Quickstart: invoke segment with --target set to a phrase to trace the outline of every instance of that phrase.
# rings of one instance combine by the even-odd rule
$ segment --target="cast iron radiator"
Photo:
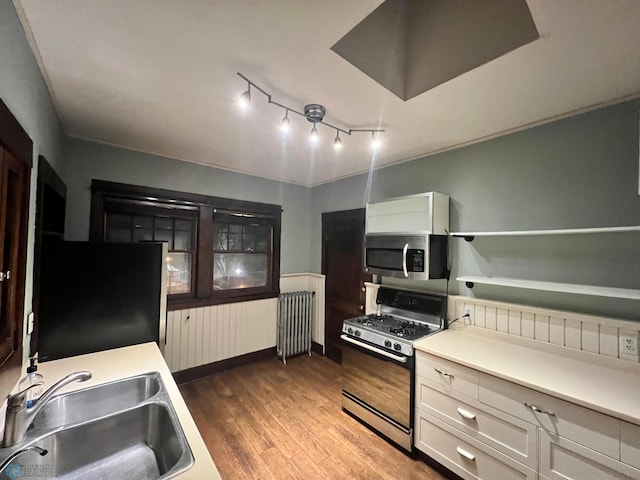
[[[282,293],[279,295],[278,310],[278,320],[277,351],[278,356],[286,365],[286,358],[306,352],[311,355],[311,337],[314,308],[314,298],[315,292],[307,291],[297,291],[293,292]]]

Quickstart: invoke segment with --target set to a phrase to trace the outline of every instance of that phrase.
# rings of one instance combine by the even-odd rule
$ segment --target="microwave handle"
[[[407,253],[409,244],[407,243],[406,243],[403,248],[402,259],[402,266],[403,272],[405,277],[408,277],[407,266]]]

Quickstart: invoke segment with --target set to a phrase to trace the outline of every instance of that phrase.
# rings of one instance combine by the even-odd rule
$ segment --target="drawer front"
[[[420,377],[416,377],[416,407],[429,414],[461,430],[466,434],[485,443],[499,451],[533,468],[537,468],[537,427],[526,422],[484,405],[470,399],[464,402],[435,390],[430,387],[432,383]]]
[[[627,423],[628,422],[621,422],[621,454],[620,458],[623,462],[640,469],[640,426]]]
[[[482,403],[489,405],[551,432],[572,440],[616,459],[620,459],[620,442],[619,438],[620,426],[619,420],[539,392],[484,374],[480,374],[479,384],[479,398]],[[533,407],[553,414],[538,412]]]
[[[536,480],[536,472],[495,450],[452,428],[443,422],[417,409],[416,414],[416,429],[414,433],[414,442],[416,447],[457,474],[466,479],[503,480],[519,479]]]
[[[552,480],[583,480],[587,479],[602,480],[635,480],[640,479],[640,470],[601,454],[576,443],[548,432],[542,432],[540,436],[540,475]]]
[[[416,374],[440,386],[448,393],[456,392],[467,396],[471,398],[478,399],[478,372],[474,370],[452,362],[421,352],[416,352]]]

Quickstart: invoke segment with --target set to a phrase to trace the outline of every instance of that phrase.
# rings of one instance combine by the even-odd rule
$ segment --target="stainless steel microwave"
[[[444,235],[420,234],[378,234],[374,235],[370,234],[365,236],[364,255],[364,269],[367,273],[396,278],[416,280],[423,280],[447,278],[448,273],[447,264],[447,253],[448,237]]]

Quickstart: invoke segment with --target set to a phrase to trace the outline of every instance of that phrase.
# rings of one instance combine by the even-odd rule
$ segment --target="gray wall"
[[[463,148],[378,170],[314,188],[312,196],[311,269],[320,272],[321,254],[321,213],[363,207],[367,199],[374,201],[395,196],[436,190],[451,197],[451,231],[475,230],[479,231],[544,229],[640,225],[640,197],[638,193],[638,102],[634,101],[598,110]],[[640,233],[594,235],[476,239],[471,245],[459,239],[451,239],[452,277],[450,292],[640,320],[638,301],[528,291],[510,288],[476,286],[472,291],[454,280],[457,274],[488,275],[640,289]],[[444,281],[432,281],[423,286],[433,290],[444,291]]]
[[[34,245],[35,206],[38,155],[43,155],[56,170],[60,169],[61,158],[62,130],[57,118],[55,110],[14,8],[10,0],[0,0],[0,97],[33,141],[34,145],[29,212],[29,234],[27,256],[27,271],[25,295],[25,317],[31,311],[32,293]],[[28,337],[24,335],[24,356],[28,355]]]
[[[309,272],[309,254],[311,190],[307,188],[180,161],[86,141],[68,138],[64,143],[65,165],[63,176],[68,188],[68,198],[66,228],[66,239],[71,240],[87,240],[89,232],[90,200],[90,185],[92,179],[104,180],[237,199],[282,205],[281,273]]]

